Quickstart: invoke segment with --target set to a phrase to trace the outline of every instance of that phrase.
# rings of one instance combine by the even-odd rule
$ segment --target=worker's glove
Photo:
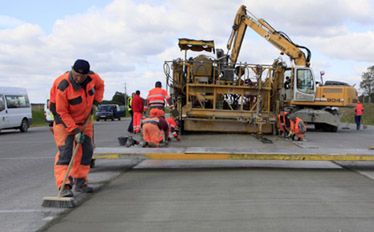
[[[78,132],[80,133],[75,134],[75,141],[80,144],[83,144],[85,138],[85,134],[84,136],[83,132]]]

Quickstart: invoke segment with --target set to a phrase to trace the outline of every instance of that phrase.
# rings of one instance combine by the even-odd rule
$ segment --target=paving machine
[[[353,107],[357,101],[357,90],[345,83],[336,81],[324,82],[317,82],[310,67],[311,52],[308,48],[295,44],[285,33],[277,31],[263,19],[258,19],[248,14],[245,6],[241,6],[236,14],[232,31],[227,46],[227,54],[221,49],[215,49],[214,41],[180,39],[178,44],[181,50],[185,52],[185,57],[165,62],[164,68],[173,101],[176,108],[175,112],[181,123],[183,131],[202,131],[256,133],[261,134],[275,132],[276,116],[281,110],[290,110],[309,124],[314,124],[317,129],[323,129],[329,131],[337,131],[339,123],[339,107]],[[245,32],[248,27],[253,30],[272,44],[284,54],[289,56],[292,64],[289,68],[283,60],[277,59],[270,65],[251,64],[237,61],[240,51]],[[195,57],[187,58],[187,50],[205,52]],[[215,53],[215,56],[207,55],[207,52]]]

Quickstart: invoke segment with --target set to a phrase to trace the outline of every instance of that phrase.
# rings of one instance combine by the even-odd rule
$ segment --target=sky
[[[205,1],[189,0],[74,0],[24,0],[10,1],[0,0],[0,86],[27,87],[31,103],[44,103],[48,97],[50,88],[55,78],[69,70],[76,59],[85,59],[90,62],[92,70],[99,74],[105,82],[105,99],[110,100],[116,91],[130,93],[139,89],[144,97],[157,80],[165,83],[165,75],[163,69],[164,62],[184,57],[177,44],[179,38],[214,40],[217,48],[223,48],[226,52],[226,44],[231,32],[232,23],[237,10],[242,5],[246,5],[248,10],[258,18],[263,18],[278,31],[285,32],[295,43],[308,47],[312,53],[311,65],[318,80],[320,71],[325,71],[324,80],[342,81],[358,87],[363,73],[370,66],[374,65],[374,0],[298,0],[248,0],[244,1],[234,0],[209,0]],[[270,64],[281,55],[279,51],[264,39],[248,29],[246,33],[238,60],[250,63]]]

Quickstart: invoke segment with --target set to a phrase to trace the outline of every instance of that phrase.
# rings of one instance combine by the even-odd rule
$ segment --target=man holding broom
[[[54,172],[56,183],[58,189],[62,188],[61,197],[73,197],[73,185],[75,191],[89,193],[94,190],[87,185],[87,179],[90,169],[90,165],[93,153],[93,141],[92,143],[93,129],[92,121],[90,118],[93,105],[102,101],[104,92],[104,82],[99,75],[90,70],[90,64],[86,60],[78,59],[75,62],[70,71],[64,73],[55,80],[50,91],[50,107],[51,111],[54,115],[53,134],[58,150],[55,157]],[[73,147],[79,144],[77,152],[70,171],[64,185],[63,184],[66,173],[73,154]]]

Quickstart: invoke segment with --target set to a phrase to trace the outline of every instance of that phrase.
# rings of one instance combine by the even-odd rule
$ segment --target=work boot
[[[73,193],[71,189],[72,187],[70,185],[66,184],[60,195],[62,197],[73,197]]]
[[[77,192],[87,193],[91,193],[93,192],[93,188],[88,186],[85,180],[86,179],[80,178],[76,178],[75,181],[75,186],[74,190]]]

